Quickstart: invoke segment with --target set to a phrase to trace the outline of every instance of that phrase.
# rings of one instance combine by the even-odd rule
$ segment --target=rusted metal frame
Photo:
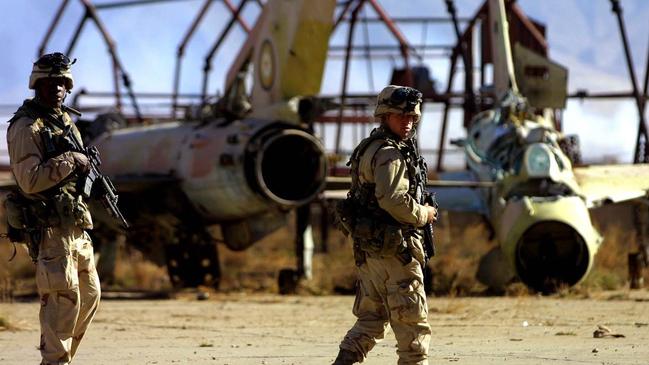
[[[349,10],[354,0],[348,0],[344,5],[344,6],[335,22],[334,21],[333,30],[335,30],[340,23],[344,18]]]
[[[62,17],[64,11],[70,0],[63,0],[60,7],[58,9],[52,22],[48,28],[44,38],[41,43],[39,48],[37,57],[44,55],[46,47],[49,42],[50,38]]]
[[[627,66],[632,84],[634,97],[639,115],[639,125],[634,154],[634,163],[645,162],[649,162],[649,137],[647,133],[647,129],[644,114],[644,108],[645,104],[641,97],[633,65],[632,55],[631,55],[629,46],[621,7],[618,0],[611,0],[612,10],[615,14],[617,19],[623,44]],[[644,138],[644,147],[642,152],[643,156],[640,156],[640,152],[641,138]]]
[[[119,113],[123,113],[123,107],[121,99],[120,87],[119,82],[119,71],[120,73],[119,67],[115,61],[114,59],[112,63],[113,71],[113,85],[115,102],[116,108]],[[139,116],[138,119],[141,119],[141,116]]]
[[[135,0],[131,1],[125,1],[106,3],[99,4],[94,7],[98,10],[114,9],[131,6],[148,5],[156,3],[169,2],[192,1],[190,0]]]
[[[400,57],[400,52],[399,54],[389,53],[380,53],[372,52],[371,56],[373,60],[380,59],[387,59],[392,61],[396,58]],[[425,59],[439,58],[448,59],[453,52],[446,51],[442,53],[430,53],[426,54]],[[344,58],[347,56],[343,53],[328,53],[328,59],[339,59]],[[350,56],[352,59],[365,58],[365,54],[361,55],[353,54]]]
[[[548,46],[547,41],[543,35],[524,13],[516,3],[512,1],[512,2],[507,3],[509,8],[518,18],[530,32],[535,39],[540,44],[547,50]]]
[[[417,49],[428,50],[451,50],[456,47],[450,44],[438,44],[432,45],[420,44],[415,45],[409,45],[410,49],[417,50]],[[371,49],[374,51],[379,51],[402,50],[401,46],[399,45],[379,44],[381,45],[372,45]],[[331,52],[338,52],[343,51],[347,49],[347,45],[335,45],[330,47]],[[363,46],[354,46],[350,49],[354,51],[359,50],[365,50],[366,46],[362,45]]]
[[[468,126],[470,120],[475,113],[475,101],[473,95],[474,82],[473,67],[473,54],[471,45],[473,40],[473,27],[467,28],[466,36],[464,37],[461,33],[456,10],[455,5],[453,0],[445,0],[447,11],[452,19],[454,31],[457,39],[457,43],[464,67],[465,81],[465,93],[467,96],[464,101],[464,127]]]
[[[444,147],[446,139],[447,128],[448,124],[448,118],[451,105],[450,101],[448,98],[444,103],[444,109],[442,119],[442,128],[440,134],[440,138],[438,148],[437,162],[436,167],[436,171],[439,172],[443,171],[443,165]],[[456,70],[457,59],[458,53],[454,51],[451,56],[450,63],[451,63],[449,73],[447,86],[446,93],[449,94],[451,93],[453,81]]]
[[[454,54],[458,54],[462,53],[462,45],[467,43],[467,40],[471,38],[473,34],[477,21],[482,19],[487,13],[487,2],[485,1],[482,6],[478,9],[473,17],[469,21],[462,35],[458,39],[457,43],[453,50]],[[481,86],[484,86],[485,79],[484,77],[485,65],[483,61],[483,57],[481,57],[480,72],[480,80]],[[473,101],[474,99],[473,89],[466,91],[465,89],[465,98],[470,97]],[[470,71],[472,77],[473,75],[473,67],[472,65]],[[485,40],[481,38],[481,42],[484,42]],[[467,73],[465,63],[465,74]],[[473,85],[473,80],[471,80],[471,84]],[[474,103],[474,108],[476,108]],[[473,64],[471,61],[471,65]]]
[[[170,93],[160,92],[136,92],[135,95],[137,98],[146,99],[167,99],[172,96]],[[113,93],[109,92],[95,91],[88,91],[84,89],[77,94],[81,94],[84,96],[96,98],[105,98],[112,97]],[[179,93],[178,96],[180,98],[193,99],[197,99],[201,98],[201,93]]]
[[[354,29],[356,24],[358,13],[367,0],[359,0],[351,15],[349,26],[347,42],[347,49],[344,67],[341,95],[339,113],[338,117],[339,119],[336,127],[335,154],[338,154],[340,150],[340,146],[342,129],[342,121],[344,110],[347,91],[347,86],[350,62],[351,46],[352,48]]]
[[[630,98],[634,98],[634,94],[632,91],[626,92],[604,92],[590,93],[589,91],[581,89],[568,95],[567,98],[583,99],[587,98],[592,99],[611,99]],[[644,98],[646,101],[649,97],[649,95],[645,95]]]
[[[390,19],[395,23],[451,23],[452,19],[445,17],[391,17]],[[367,20],[370,23],[379,23],[384,21],[380,18],[372,18],[368,17]],[[463,18],[458,18],[458,22],[468,22],[472,18],[461,17]]]
[[[177,110],[177,102],[180,84],[181,69],[182,61],[186,47],[208,10],[213,0],[205,0],[205,1],[177,49],[176,63],[174,77],[174,85],[172,97],[172,104],[171,117],[175,119]]]
[[[251,28],[244,19],[240,17],[240,12],[237,12],[237,8],[234,6],[230,0],[222,0],[231,13],[232,14],[236,16],[236,20],[242,27],[245,31],[246,33],[250,33],[251,32]]]
[[[132,102],[135,113],[138,120],[142,120],[142,116],[132,88],[130,79],[123,66],[117,54],[115,43],[109,34],[106,28],[100,19],[94,5],[88,0],[80,0],[86,9],[87,14],[94,22],[101,34],[108,47],[108,50],[113,62],[115,73],[121,72],[122,77],[122,81]],[[116,82],[116,97],[118,102],[121,96],[118,86]]]
[[[246,0],[242,0],[239,5],[237,9],[236,9],[227,25],[223,29],[223,30],[210,50],[207,55],[204,62],[203,77],[202,89],[203,103],[206,103],[207,91],[209,78],[209,74],[211,70],[211,63],[214,55],[226,37],[233,26],[235,22],[237,22],[242,11],[248,1]],[[244,30],[249,28],[244,28]],[[249,30],[246,31],[249,33]]]
[[[409,52],[412,51],[416,54],[416,53],[409,44],[407,40],[403,35],[396,25],[376,0],[366,0],[372,6],[379,17],[386,25],[390,31],[400,44],[402,56],[404,61],[405,77],[408,84],[412,86],[414,84],[414,80],[409,60]]]
[[[645,112],[646,110],[646,101],[649,96],[649,46],[648,44],[647,54],[645,76],[643,88],[643,94],[644,98],[643,99],[645,102]]]
[[[72,53],[80,36],[82,30],[86,22],[90,16],[87,10],[86,12],[85,10],[84,14],[76,28],[72,38],[69,43],[66,52],[66,53],[69,57]]]
[[[365,55],[367,66],[368,78],[368,82],[370,90],[374,90],[375,86],[374,83],[373,68],[371,56],[370,42],[369,33],[369,28],[368,24],[366,20],[368,18],[364,15],[362,19],[363,25],[363,30],[365,46]]]

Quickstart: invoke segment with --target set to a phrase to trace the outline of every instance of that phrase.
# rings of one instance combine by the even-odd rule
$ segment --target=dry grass
[[[434,291],[436,295],[461,296],[481,294],[486,288],[477,282],[474,277],[480,257],[496,244],[489,237],[489,231],[480,217],[472,215],[445,214],[435,229],[435,233],[438,255],[430,263],[434,276]],[[295,268],[294,238],[295,230],[293,220],[289,218],[289,225],[268,236],[249,249],[241,252],[230,251],[224,244],[219,244],[220,259],[222,267],[221,292],[278,292],[277,277],[279,270],[286,268]],[[579,285],[559,292],[558,296],[587,297],[594,291],[621,289],[627,286],[627,254],[637,246],[632,222],[625,211],[632,208],[622,207],[610,211],[602,210],[595,212],[594,216],[596,225],[605,239],[596,258],[591,274]],[[356,277],[350,240],[334,229],[330,230],[328,246],[325,251],[319,236],[319,228],[316,224],[314,228],[316,249],[313,259],[313,280],[300,286],[300,292],[315,295],[353,292]],[[146,260],[140,252],[126,247],[120,247],[116,269],[115,288],[128,289],[164,290],[170,288],[165,268],[157,266]],[[0,242],[0,300],[18,292],[35,291],[34,278],[34,266],[23,248],[19,246],[17,257],[11,262],[7,262],[14,248],[5,241]],[[507,288],[506,296],[524,296],[530,294],[529,290],[519,282]],[[649,284],[649,270],[645,270],[645,282]],[[444,313],[453,309],[437,308]]]
[[[7,316],[0,315],[0,332],[3,331],[15,331],[19,329],[19,328],[12,323]]]
[[[118,288],[142,290],[150,290],[157,291],[170,289],[171,285],[165,268],[158,266],[144,258],[142,253],[134,249],[120,246],[115,267],[115,287]]]

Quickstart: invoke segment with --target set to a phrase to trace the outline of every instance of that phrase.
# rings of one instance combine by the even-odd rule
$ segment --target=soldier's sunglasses
[[[389,98],[384,100],[385,103],[391,107],[399,108],[406,112],[410,112],[414,111],[415,107],[422,101],[422,93],[417,90],[413,88],[407,87],[402,87],[393,91]],[[405,106],[403,105],[405,102]]]

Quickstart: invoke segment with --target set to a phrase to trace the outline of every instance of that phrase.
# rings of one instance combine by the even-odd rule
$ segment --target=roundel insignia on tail
[[[276,69],[274,53],[273,47],[270,40],[265,40],[262,44],[259,55],[258,60],[259,77],[261,85],[265,90],[269,90],[273,85],[275,77]]]

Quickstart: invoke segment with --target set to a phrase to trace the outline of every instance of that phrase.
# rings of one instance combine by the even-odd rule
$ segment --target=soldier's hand
[[[78,152],[71,152],[74,159],[74,162],[77,169],[81,172],[87,172],[89,169],[89,161],[86,155],[83,154]]]
[[[427,210],[428,214],[428,218],[427,223],[432,223],[438,220],[438,212],[436,208],[427,204],[425,206]]]

